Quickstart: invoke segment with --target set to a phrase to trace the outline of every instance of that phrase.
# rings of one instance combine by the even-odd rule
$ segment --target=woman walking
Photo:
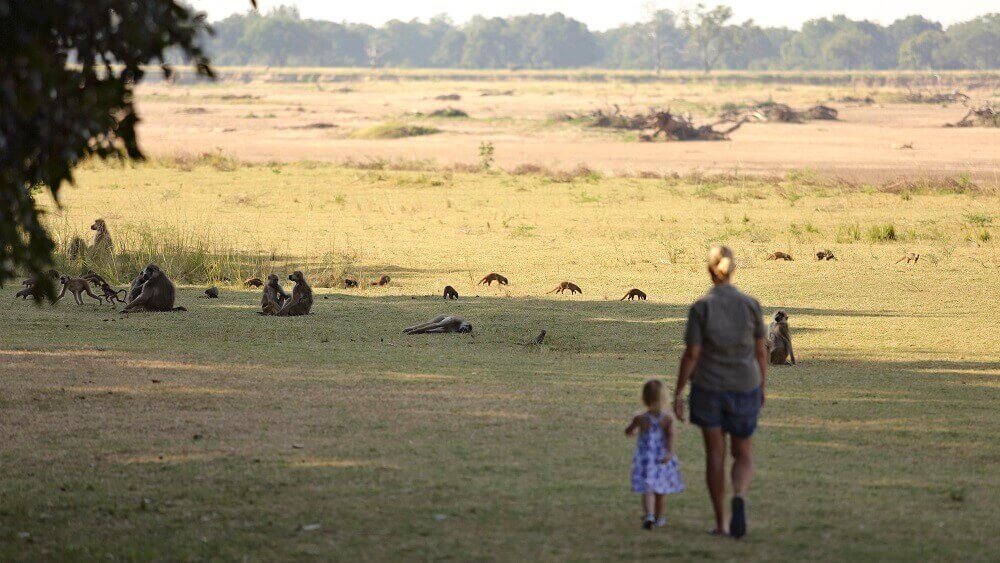
[[[764,402],[767,363],[766,332],[759,303],[732,285],[731,278],[736,265],[733,252],[726,246],[714,246],[708,254],[708,269],[713,285],[710,291],[690,307],[685,336],[686,348],[681,359],[674,399],[674,410],[678,420],[685,421],[683,391],[690,380],[691,386],[689,401],[691,422],[701,428],[706,452],[706,479],[716,518],[713,534],[742,538],[747,531],[746,500],[753,473],[752,436],[756,428],[758,413]],[[731,518],[727,524],[725,516],[726,435],[733,457],[731,476],[734,495],[731,501]]]

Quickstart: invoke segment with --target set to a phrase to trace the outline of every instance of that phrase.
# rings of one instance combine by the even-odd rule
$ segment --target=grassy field
[[[800,171],[778,179],[717,177],[607,178],[584,171],[573,177],[349,168],[313,163],[246,165],[224,159],[115,168],[86,165],[48,219],[64,240],[104,216],[124,254],[144,253],[142,234],[154,227],[181,241],[207,241],[201,262],[163,261],[168,274],[191,280],[179,293],[187,313],[123,316],[99,305],[37,306],[7,297],[0,304],[8,329],[0,332],[0,560],[53,559],[517,559],[922,560],[988,560],[996,557],[1000,395],[998,194],[968,183],[922,186],[828,184]],[[768,315],[780,308],[789,313],[800,367],[773,369],[758,439],[758,474],[750,499],[751,531],[742,543],[708,537],[711,513],[701,475],[701,438],[694,427],[683,426],[677,450],[689,491],[668,499],[668,528],[651,533],[641,531],[637,497],[627,491],[632,443],[622,435],[647,377],[674,379],[687,305],[708,289],[702,256],[715,240],[734,246],[740,266],[736,283],[760,299]],[[296,318],[258,317],[259,295],[236,286],[237,274],[287,273],[294,265],[310,272],[392,276],[390,286],[355,290],[319,286],[313,315]],[[475,325],[474,335],[403,336],[402,327],[444,312],[462,315]],[[204,270],[214,254],[253,257],[227,269]],[[582,297],[544,295],[563,279],[582,285]],[[490,270],[512,279],[504,290],[473,285]],[[617,302],[631,286],[647,291],[648,302]],[[836,251],[840,261],[817,263],[810,255],[823,247]],[[208,282],[223,286],[219,301],[197,298]],[[543,327],[550,335],[542,349],[521,347]],[[463,299],[444,304],[439,293],[445,284],[455,285]],[[793,253],[793,263],[763,260],[774,249]],[[910,250],[923,256],[915,266],[893,263]]]

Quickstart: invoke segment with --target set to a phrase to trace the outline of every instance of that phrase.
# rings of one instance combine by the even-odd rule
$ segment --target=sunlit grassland
[[[253,276],[292,269],[393,276],[389,287],[354,290],[319,286],[314,316],[286,319],[257,317],[258,294],[206,275],[184,285],[179,300],[188,313],[121,316],[99,305],[39,307],[7,297],[0,304],[8,329],[0,332],[0,468],[0,558],[112,558],[561,559],[654,558],[751,560],[990,559],[996,552],[997,440],[1000,385],[998,231],[1000,198],[962,183],[922,188],[823,184],[804,171],[781,179],[559,177],[424,170],[368,170],[307,163],[269,166],[199,162],[84,168],[47,219],[62,239],[81,234],[96,216],[106,218],[121,253],[142,253],[142,233],[158,229],[184,246],[200,240],[207,255],[244,256]],[[648,534],[639,530],[638,500],[626,490],[631,445],[621,434],[647,376],[674,377],[687,305],[707,288],[702,262],[707,245],[717,240],[736,248],[739,286],[758,297],[769,314],[781,307],[790,314],[800,366],[773,370],[758,444],[759,474],[751,498],[751,535],[742,543],[709,538],[710,512],[700,473],[700,437],[685,425],[678,452],[690,490],[668,500],[669,528]],[[401,327],[444,312],[463,315],[475,325],[475,336],[404,337]],[[490,270],[507,274],[512,284],[502,290],[474,285]],[[582,297],[544,295],[562,279],[582,285]],[[648,302],[617,302],[631,286],[648,292]],[[551,335],[541,350],[520,346],[543,328]],[[197,298],[206,283],[223,285],[219,301]],[[464,298],[445,304],[438,294],[448,283]],[[763,260],[774,249],[792,253],[794,263]],[[834,249],[839,261],[815,262],[813,252]],[[915,266],[893,263],[911,250],[923,256]]]

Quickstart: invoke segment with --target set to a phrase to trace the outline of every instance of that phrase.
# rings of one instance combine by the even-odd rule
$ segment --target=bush
[[[869,227],[866,232],[866,239],[874,243],[897,241],[897,234],[894,224],[890,223],[884,223],[886,224],[877,225]]]

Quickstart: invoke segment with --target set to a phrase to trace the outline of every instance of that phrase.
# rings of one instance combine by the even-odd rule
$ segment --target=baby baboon
[[[769,325],[767,341],[767,347],[771,365],[795,365],[796,363],[792,345],[789,326],[787,321],[788,315],[783,311],[779,311],[774,315],[774,319]],[[787,360],[790,356],[790,362]]]
[[[629,300],[637,299],[642,300],[647,300],[647,294],[637,288],[633,288],[624,296],[619,300],[625,300],[626,298]]]
[[[175,294],[175,286],[165,273],[156,264],[148,264],[144,269],[141,275],[134,281],[129,293],[129,303],[122,309],[122,313],[146,311],[150,312],[165,312],[175,310],[187,310],[182,307],[174,308]]]
[[[111,236],[106,224],[104,220],[99,218],[95,220],[90,229],[96,231],[93,248],[97,251],[111,251],[113,247]]]
[[[357,288],[359,285],[358,281],[354,278],[346,277],[343,281],[345,288]]]
[[[207,298],[213,299],[219,297],[219,289],[215,286],[213,286],[207,289],[206,289],[204,293]]]
[[[264,283],[261,279],[257,278],[250,278],[244,281],[244,285],[248,287],[253,287],[258,288],[263,287]]]
[[[786,253],[778,251],[775,251],[767,256],[766,260],[778,260],[793,261],[792,256]]]
[[[372,286],[383,286],[388,284],[392,279],[387,275],[382,275],[371,283]]]
[[[410,335],[416,334],[439,333],[472,333],[472,324],[460,317],[441,315],[432,320],[405,328],[403,332]]]
[[[313,303],[313,296],[311,288],[307,283],[301,271],[296,271],[288,277],[290,280],[295,282],[291,297],[285,302],[277,316],[298,316],[308,314]]]
[[[275,274],[270,274],[267,278],[267,283],[264,287],[261,303],[263,315],[277,315],[289,297],[287,293],[281,286],[279,282],[279,277]]]
[[[816,253],[816,257],[818,261],[829,260],[837,260],[833,252],[827,249],[825,249]]]
[[[34,286],[27,286],[22,289],[16,293],[15,298],[20,297],[25,300],[30,296],[34,296]]]
[[[102,282],[95,282],[86,277],[82,279],[86,279],[101,289],[102,295],[106,302],[113,305],[116,301],[120,301],[122,303],[128,303],[125,299],[127,296],[127,289],[116,290],[101,278]],[[125,295],[123,297],[119,295],[119,294]]]
[[[103,303],[103,298],[92,293],[89,282],[85,279],[81,278],[73,278],[64,275],[60,279],[62,286],[62,290],[55,300],[60,300],[68,290],[72,293],[77,304],[82,305],[83,303],[82,294],[85,293],[89,296],[99,301],[99,303]]]
[[[93,285],[96,286],[101,286],[108,283],[106,279],[91,270],[86,270],[88,271],[79,277],[85,279]]]
[[[451,286],[449,285],[444,288],[443,297],[445,299],[459,299],[458,292]]]
[[[508,279],[504,276],[500,274],[494,272],[487,275],[478,282],[478,284],[482,284],[491,285],[495,281],[500,285],[508,285],[509,283]]]
[[[907,253],[907,254],[895,263],[897,264],[905,260],[907,264],[914,263],[915,265],[919,259],[920,255],[917,253],[911,253]]]
[[[571,294],[583,293],[581,288],[577,285],[573,283],[568,281],[562,282],[547,294],[558,293],[562,294],[567,290],[571,291]]]

